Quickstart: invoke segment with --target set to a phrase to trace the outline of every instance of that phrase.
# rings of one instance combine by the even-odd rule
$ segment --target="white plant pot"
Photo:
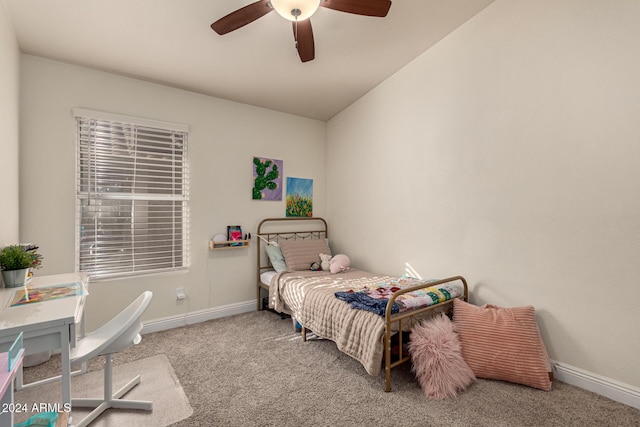
[[[13,270],[2,270],[2,276],[4,283],[4,287],[9,288],[24,286],[27,280],[29,268]]]

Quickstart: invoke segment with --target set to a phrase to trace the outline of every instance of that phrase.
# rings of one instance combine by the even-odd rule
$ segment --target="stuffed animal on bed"
[[[320,266],[323,271],[329,271],[330,269],[330,261],[332,257],[332,256],[328,254],[324,254],[320,253],[319,256],[321,260],[321,262]]]
[[[349,257],[343,254],[338,254],[331,258],[329,262],[330,266],[330,272],[334,274],[345,271],[349,270],[350,266],[350,261]]]

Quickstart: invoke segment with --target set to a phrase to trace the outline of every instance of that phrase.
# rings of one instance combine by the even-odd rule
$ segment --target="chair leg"
[[[109,408],[108,404],[107,402],[103,402],[77,424],[73,423],[73,427],[85,427],[87,426],[106,410]],[[72,404],[73,407],[73,401]]]
[[[104,400],[100,399],[80,398],[72,398],[72,408],[95,408],[104,403]]]
[[[128,400],[124,400],[120,398],[127,393],[134,387],[140,383],[140,375],[138,375],[130,381],[124,386],[115,393],[114,392],[113,398],[110,403],[112,408],[127,409],[152,410],[152,401]]]
[[[140,376],[138,375],[124,386],[114,393],[112,391],[112,365],[111,354],[105,355],[104,378],[104,399],[88,398],[80,398],[72,399],[72,407],[82,407],[95,408],[91,413],[77,424],[74,424],[75,427],[84,427],[88,425],[106,410],[110,408],[125,409],[135,409],[151,411],[153,403],[150,401],[128,400],[120,399],[123,396],[140,383]]]

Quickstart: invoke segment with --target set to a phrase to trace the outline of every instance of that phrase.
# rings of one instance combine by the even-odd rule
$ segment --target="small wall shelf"
[[[215,242],[211,239],[209,242],[209,250],[220,250],[237,249],[246,248],[250,246],[250,240],[221,241]]]

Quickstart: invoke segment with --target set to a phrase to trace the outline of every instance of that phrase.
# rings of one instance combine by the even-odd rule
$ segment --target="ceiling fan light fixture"
[[[271,5],[276,11],[280,15],[284,18],[290,21],[301,21],[310,18],[318,9],[321,0],[270,0]]]

